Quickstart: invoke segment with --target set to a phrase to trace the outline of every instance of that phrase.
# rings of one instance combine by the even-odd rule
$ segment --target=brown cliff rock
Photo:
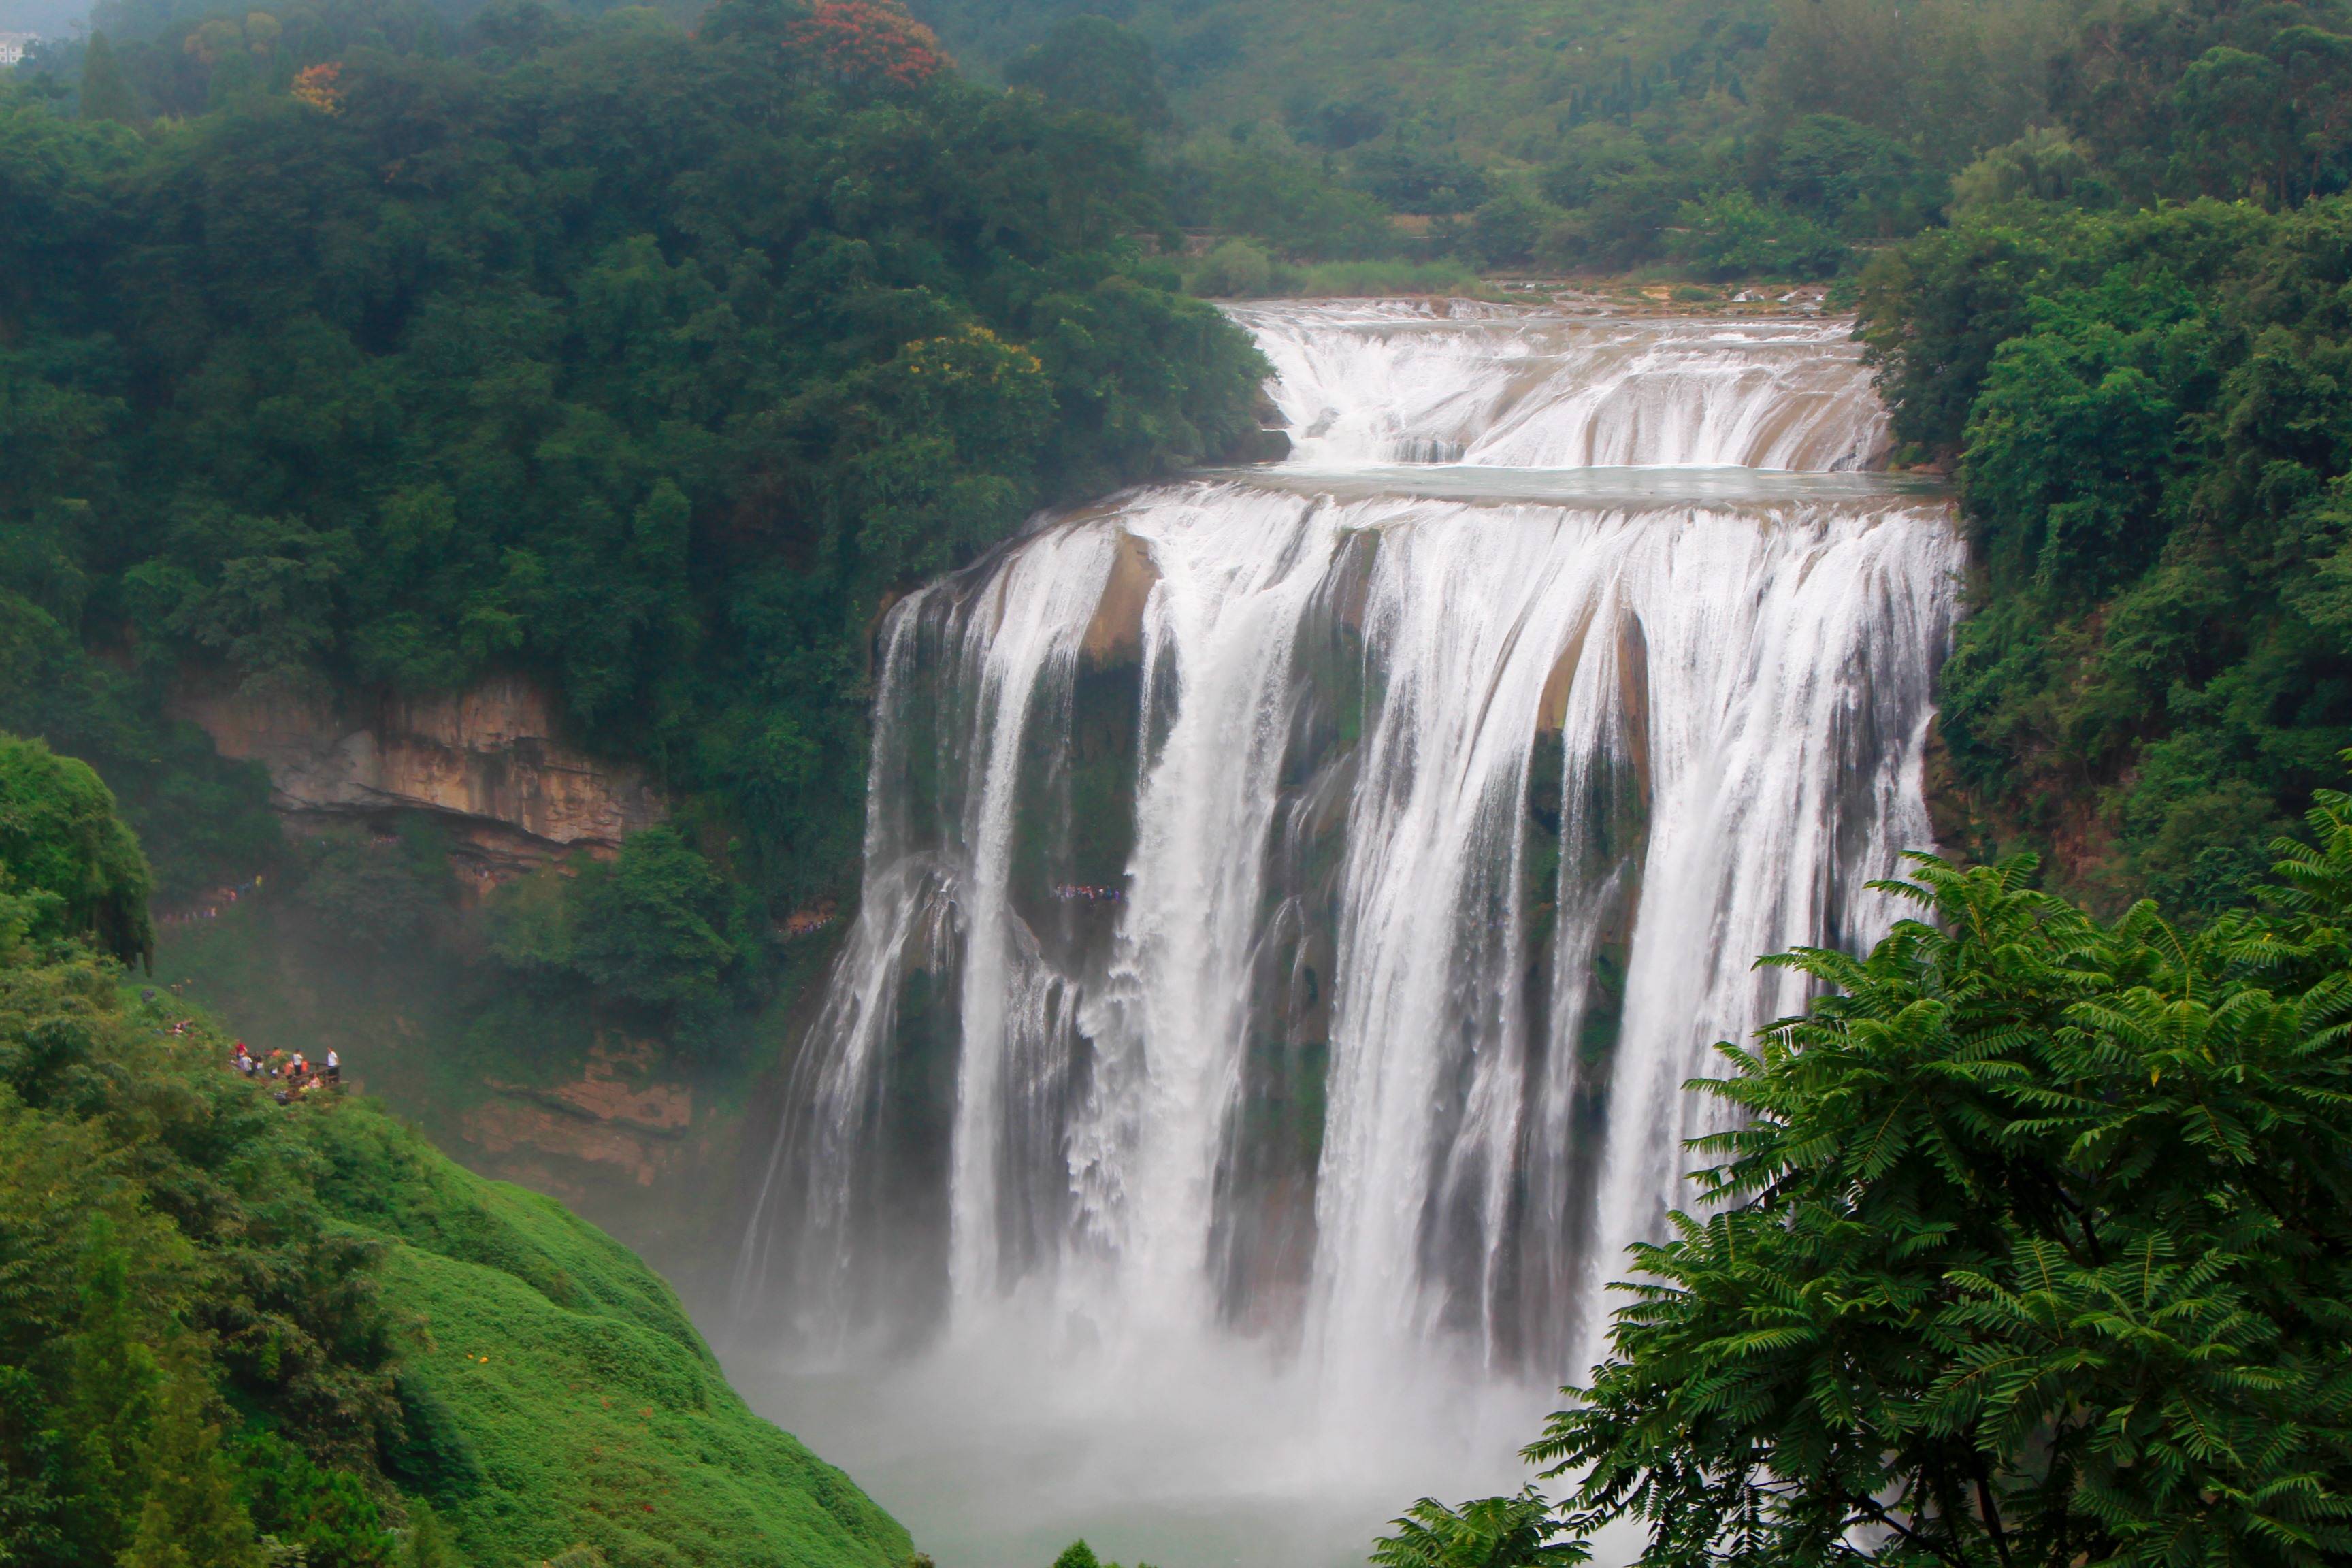
[[[1132,535],[1121,533],[1114,564],[1101,599],[1082,641],[1081,655],[1091,667],[1103,668],[1133,663],[1141,658],[1144,617],[1151,593],[1161,577],[1146,544]]]
[[[694,1124],[692,1088],[654,1078],[656,1057],[648,1044],[600,1034],[578,1079],[539,1089],[484,1079],[493,1096],[466,1110],[460,1121],[462,1133],[498,1173],[543,1188],[565,1162],[614,1168],[635,1184],[646,1187],[682,1158],[677,1140]],[[577,1181],[558,1184],[579,1190]]]
[[[666,809],[657,793],[636,768],[598,760],[560,739],[554,704],[544,690],[522,678],[500,675],[457,695],[409,699],[341,693],[327,698],[251,693],[224,685],[191,683],[173,701],[174,712],[204,727],[224,756],[260,761],[269,771],[275,807],[287,816],[361,816],[402,809],[427,811],[446,818],[461,840],[457,852],[486,877],[525,871],[574,847],[610,850],[628,833],[662,820]]]
[[[565,1179],[533,1155],[591,1165],[614,1167],[638,1186],[650,1186],[671,1163],[671,1152],[625,1127],[576,1118],[537,1104],[499,1100],[466,1110],[459,1124],[465,1140],[487,1157],[491,1172],[575,1202],[588,1191],[581,1183]],[[509,1157],[524,1156],[519,1163]]]

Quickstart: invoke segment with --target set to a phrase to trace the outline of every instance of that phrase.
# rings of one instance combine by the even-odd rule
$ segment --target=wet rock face
[[[288,816],[369,815],[405,809],[436,813],[455,830],[459,854],[489,877],[520,873],[572,848],[612,849],[628,833],[660,821],[667,813],[658,794],[636,768],[595,759],[560,738],[553,702],[545,691],[522,678],[501,675],[458,694],[413,699],[374,698],[348,692],[318,699],[248,693],[228,687],[193,686],[174,700],[175,713],[204,727],[224,756],[260,761],[269,771],[275,806]]]
[[[1081,656],[1090,672],[1136,665],[1141,658],[1145,616],[1151,591],[1161,579],[1146,544],[1130,534],[1120,535],[1115,558],[1100,600],[1081,643]]]

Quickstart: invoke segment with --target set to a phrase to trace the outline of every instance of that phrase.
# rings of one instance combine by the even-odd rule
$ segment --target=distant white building
[[[21,61],[29,48],[39,41],[38,35],[20,32],[0,32],[0,68],[12,68]]]

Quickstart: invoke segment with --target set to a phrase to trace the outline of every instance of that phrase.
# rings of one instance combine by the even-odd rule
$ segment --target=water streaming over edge
[[[1678,1089],[1709,1051],[1799,1000],[1752,956],[1798,942],[1865,941],[1889,916],[1864,885],[1927,836],[1917,767],[1960,556],[1942,501],[1854,475],[1884,442],[1884,416],[1841,333],[1820,324],[1580,321],[1473,308],[1286,304],[1238,310],[1273,360],[1297,449],[1281,468],[1156,488],[1033,534],[895,607],[882,633],[864,900],[794,1079],[741,1259],[739,1329],[799,1366],[925,1365],[933,1390],[977,1374],[968,1442],[1024,1429],[1042,1453],[1120,1411],[1147,1429],[1228,1384],[1194,1424],[1228,1461],[1181,1484],[1193,1494],[1365,1480],[1393,1458],[1401,1507],[1468,1440],[1492,1469],[1550,1384],[1591,1360],[1605,1283],[1628,1241],[1657,1230],[1705,1108]],[[1199,1454],[1102,1483],[1157,1497]],[[1413,1459],[1373,1435],[1402,1421],[1447,1436]],[[1050,1468],[1066,1481],[1109,1451],[1098,1435]],[[1713,470],[1620,483],[1596,465]]]

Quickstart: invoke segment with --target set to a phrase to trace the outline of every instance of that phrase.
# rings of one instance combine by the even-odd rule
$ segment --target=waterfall
[[[1679,1086],[1712,1068],[1711,1047],[1802,1005],[1796,980],[1751,960],[1800,942],[1864,943],[1894,917],[1870,883],[1930,838],[1919,777],[1934,668],[1947,642],[1961,556],[1945,501],[1865,469],[1885,444],[1885,415],[1837,325],[1580,318],[1475,306],[1276,304],[1236,310],[1279,373],[1270,389],[1296,443],[1287,464],[1163,484],[1058,519],[895,605],[880,634],[863,900],[792,1080],[738,1273],[745,1331],[809,1356],[907,1346],[1010,1315],[1115,1346],[1223,1337],[1342,1376],[1443,1355],[1545,1384],[1588,1365],[1627,1244],[1660,1231],[1697,1135],[1720,1113]]]
[[[1840,471],[1864,468],[1885,447],[1886,420],[1841,324],[1539,317],[1521,310],[1458,305],[1444,313],[1411,304],[1261,306],[1237,310],[1277,370],[1273,395],[1291,426],[1299,461],[1321,467],[1435,459],[1514,468],[1654,466]]]

